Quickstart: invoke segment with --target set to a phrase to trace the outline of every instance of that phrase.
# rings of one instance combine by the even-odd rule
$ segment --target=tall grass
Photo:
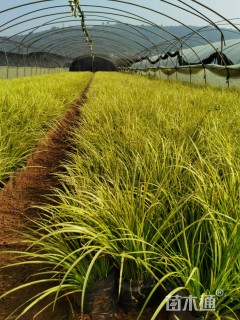
[[[0,182],[4,182],[9,175],[20,166],[24,164],[24,160],[35,145],[43,136],[46,131],[55,123],[71,103],[78,98],[81,92],[90,78],[90,73],[76,74],[64,73],[64,74],[37,76],[32,78],[28,78],[8,80],[1,80],[0,83],[0,148]]]
[[[79,291],[85,292],[89,281],[104,277],[108,273],[105,266],[115,266],[119,271],[119,293],[123,279],[141,284],[151,279],[156,286],[164,287],[167,292],[176,293],[184,288],[189,295],[196,296],[199,309],[205,296],[214,295],[221,289],[224,294],[220,297],[216,297],[216,310],[198,313],[206,319],[218,319],[226,317],[233,319],[240,308],[239,271],[240,266],[239,197],[239,170],[240,166],[239,131],[240,122],[238,101],[239,93],[235,91],[224,91],[219,89],[195,87],[177,83],[170,83],[133,76],[111,73],[97,73],[83,110],[83,117],[73,134],[74,150],[69,153],[69,161],[64,165],[66,173],[59,175],[63,185],[62,190],[54,190],[55,204],[46,208],[47,220],[41,220],[38,231],[32,234],[28,240],[35,247],[36,253],[25,253],[32,259],[50,266],[47,272],[73,258],[62,270],[60,283],[55,286],[57,293],[77,280]],[[157,314],[166,302],[167,298],[160,303],[152,319],[155,319]],[[69,281],[69,275],[74,271],[75,275]],[[49,249],[49,240],[55,250]],[[62,251],[59,255],[55,253],[56,249]],[[84,268],[79,270],[79,261]],[[82,276],[85,280],[79,280]]]

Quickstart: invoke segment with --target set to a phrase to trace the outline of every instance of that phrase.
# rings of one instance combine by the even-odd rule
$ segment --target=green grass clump
[[[52,270],[56,270],[50,278],[56,282],[56,286],[46,294],[54,292],[56,300],[59,293],[82,291],[82,308],[84,304],[84,293],[89,283],[106,276],[113,266],[119,270],[119,292],[123,279],[143,283],[151,279],[157,286],[163,286],[175,293],[185,288],[187,294],[196,297],[199,309],[205,296],[214,295],[219,288],[225,293],[220,297],[216,297],[216,310],[198,312],[205,319],[233,319],[240,308],[240,231],[239,201],[240,185],[240,163],[239,130],[240,124],[239,93],[206,87],[195,87],[178,83],[173,83],[114,73],[96,73],[79,125],[73,133],[74,150],[70,152],[68,161],[64,166],[67,172],[58,176],[62,179],[63,188],[55,191],[55,204],[46,208],[46,217],[38,223],[38,228],[31,233],[27,241],[35,250],[25,253],[30,259],[51,267],[44,270],[43,277],[47,281]],[[161,302],[152,320],[157,314],[166,302],[167,298]],[[34,297],[32,303],[38,303]]]
[[[0,81],[0,152],[0,182],[3,184],[7,177],[19,167],[23,165],[25,160],[37,142],[43,137],[46,132],[60,117],[75,99],[79,97],[90,78],[90,73],[77,74],[67,73],[54,75],[38,76],[31,78],[26,78]]]

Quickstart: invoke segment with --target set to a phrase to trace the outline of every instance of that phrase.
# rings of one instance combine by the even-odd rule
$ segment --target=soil
[[[16,230],[21,230],[30,223],[30,218],[36,218],[39,214],[39,210],[33,206],[41,205],[48,202],[47,197],[51,192],[51,189],[60,185],[55,173],[60,171],[62,161],[66,159],[66,152],[71,146],[69,142],[69,136],[80,114],[80,107],[85,103],[87,91],[90,85],[90,81],[81,96],[63,116],[57,124],[48,132],[43,140],[39,142],[34,151],[27,161],[26,169],[17,171],[17,173],[10,177],[4,188],[0,190],[0,265],[4,266],[14,262],[14,254],[6,253],[6,250],[19,250],[22,246],[20,236]],[[36,272],[36,267],[32,266],[13,267],[12,268],[0,269],[0,295],[10,289],[18,285],[25,283],[30,274]],[[7,317],[16,307],[21,305],[21,301],[26,301],[26,297],[30,297],[38,290],[37,286],[33,291],[29,289],[22,290],[5,298],[0,301],[0,320],[6,319]],[[69,302],[63,301],[57,305],[54,313],[48,310],[40,316],[36,317],[36,320],[69,319]],[[22,319],[31,320],[37,312],[37,308],[33,308],[32,311],[27,313]],[[16,319],[16,315],[10,318],[11,319]]]
[[[72,147],[69,141],[70,134],[80,115],[80,109],[86,100],[86,94],[90,85],[90,81],[80,98],[74,104],[64,115],[57,125],[53,127],[39,143],[27,161],[27,165],[25,170],[20,170],[9,179],[5,186],[0,192],[0,257],[1,261],[0,266],[6,266],[15,261],[15,255],[5,251],[16,251],[24,248],[17,230],[23,230],[30,222],[30,218],[37,218],[40,210],[35,207],[48,202],[47,196],[51,193],[51,189],[61,185],[55,173],[60,172],[62,161],[66,159],[66,151]],[[32,320],[30,319],[42,320],[102,320],[101,316],[77,315],[73,316],[73,310],[70,302],[66,299],[59,302],[53,311],[51,306],[39,315],[36,315],[40,309],[41,304],[27,312],[21,319],[24,320]],[[18,286],[27,282],[29,275],[37,271],[36,266],[25,266],[0,269],[0,295],[12,288]],[[26,288],[10,295],[0,301],[0,320],[4,320],[18,307],[27,299],[38,293],[39,285],[33,288]],[[137,319],[137,312],[131,312],[126,314],[119,309],[111,318],[106,320],[132,320]],[[176,319],[173,312],[162,311],[157,320],[167,320]],[[196,319],[187,312],[178,314],[179,319],[187,320]],[[154,311],[149,309],[142,315],[141,320],[149,320]],[[16,313],[7,319],[17,319]]]

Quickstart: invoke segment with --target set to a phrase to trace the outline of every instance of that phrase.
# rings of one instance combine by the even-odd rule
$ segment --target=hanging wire
[[[69,3],[72,11],[72,15],[76,17],[77,17],[77,11],[79,14],[80,19],[81,17],[81,27],[83,32],[85,36],[86,42],[88,44],[90,56],[92,60],[92,72],[93,70],[94,59],[93,48],[93,42],[88,32],[87,26],[86,25],[84,12],[82,11],[79,0],[69,0]]]

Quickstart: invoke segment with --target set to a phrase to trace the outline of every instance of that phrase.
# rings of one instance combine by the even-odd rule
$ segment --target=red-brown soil
[[[48,132],[45,137],[38,145],[27,161],[27,165],[25,170],[21,170],[11,177],[4,187],[0,192],[0,252],[1,266],[7,265],[14,261],[14,254],[6,253],[6,250],[17,250],[23,247],[20,237],[15,230],[22,230],[29,222],[29,218],[38,218],[39,210],[33,206],[45,204],[48,201],[46,196],[50,194],[52,188],[58,186],[59,182],[55,173],[59,172],[62,161],[66,159],[66,152],[71,146],[68,139],[75,123],[80,114],[80,108],[84,103],[86,99],[86,93],[90,84],[90,82],[79,99],[64,115],[57,125]],[[40,307],[35,307],[26,313],[21,319],[26,320],[36,319],[37,320],[68,320],[72,319],[77,320],[87,320],[89,319],[100,320],[102,317],[78,316],[73,316],[69,301],[65,300],[57,304],[53,312],[51,307],[36,317],[35,316]],[[10,289],[20,285],[26,282],[29,275],[36,272],[36,266],[23,266],[19,267],[0,269],[0,295]],[[25,289],[15,293],[5,298],[0,301],[0,320],[6,319],[8,315],[29,297],[38,292],[38,285],[33,289]],[[137,314],[133,313],[125,314],[119,310],[110,320],[132,320],[137,318]],[[162,312],[158,319],[173,319],[173,313]],[[152,312],[150,310],[143,315],[142,320],[150,320]],[[190,316],[185,314],[182,319],[192,319]],[[16,314],[9,318],[10,319],[16,319]]]
[[[21,170],[11,177],[4,187],[0,192],[0,252],[1,266],[7,265],[14,260],[14,255],[7,254],[5,250],[17,250],[22,246],[20,243],[20,237],[15,230],[21,230],[28,222],[28,218],[37,217],[38,209],[32,207],[48,202],[46,196],[50,194],[52,188],[58,186],[59,182],[55,174],[59,172],[61,163],[66,157],[66,152],[71,146],[68,139],[73,128],[80,113],[80,106],[83,105],[86,99],[86,93],[90,84],[89,83],[82,95],[74,104],[63,116],[61,120],[48,132],[43,140],[36,147],[34,151],[27,161],[26,170]],[[32,273],[35,272],[34,267],[24,266],[24,267],[12,269],[13,268],[0,270],[0,295],[9,289],[26,282],[27,277]],[[24,302],[27,296],[33,295],[32,289],[14,294],[0,301],[0,320],[5,319],[15,308],[21,304],[21,298]],[[68,319],[69,309],[67,302],[63,302],[57,306],[55,313],[45,312],[41,317],[37,317],[38,320],[59,319]],[[21,319],[32,320],[37,309],[34,309]],[[15,316],[10,319],[15,319]]]
[[[68,138],[68,131],[73,125],[78,113],[78,109],[75,107],[71,107],[65,114],[61,121],[47,135],[39,144],[27,161],[27,166],[26,170],[20,170],[16,175],[11,176],[5,187],[0,192],[0,221],[1,225],[0,234],[0,243],[9,245],[18,242],[18,235],[10,229],[13,227],[21,227],[25,223],[24,215],[31,217],[35,211],[32,206],[40,204],[46,201],[46,195],[50,192],[50,188],[58,185],[58,181],[54,174],[59,171],[59,166],[62,160],[65,159],[65,152],[68,147],[67,136]]]

